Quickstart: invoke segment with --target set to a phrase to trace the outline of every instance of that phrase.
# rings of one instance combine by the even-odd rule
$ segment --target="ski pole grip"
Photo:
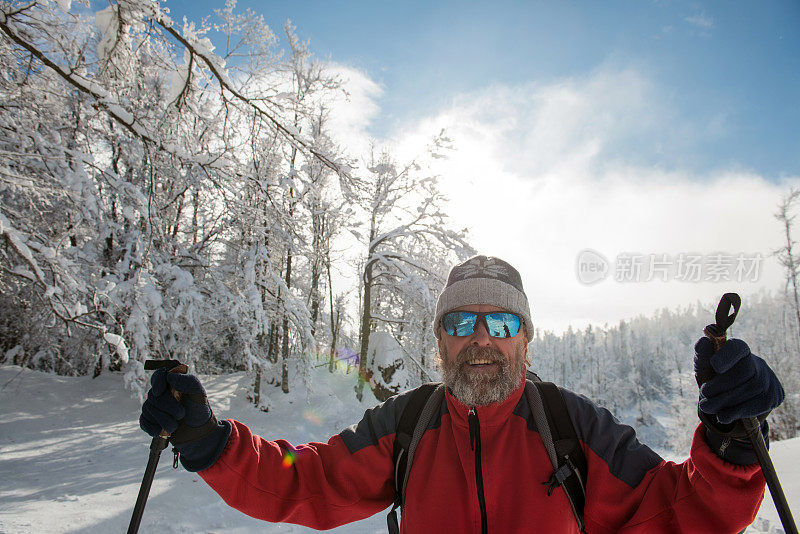
[[[719,350],[726,341],[727,337],[726,333],[728,329],[734,322],[741,306],[741,299],[739,295],[735,293],[725,293],[720,300],[716,312],[715,317],[716,323],[707,325],[704,330],[704,334],[712,340],[715,352]]]
[[[167,372],[172,372],[177,367],[182,366],[186,369],[182,371],[181,370],[175,371],[184,374],[188,372],[188,367],[184,364],[177,360],[169,359],[171,360],[161,360],[149,359],[144,362],[144,370],[148,371],[155,370],[162,368],[166,368]]]
[[[737,422],[745,431],[755,453],[768,487],[785,532],[789,534],[798,534],[798,530],[791,513],[789,505],[780,483],[773,463],[769,455],[765,440],[761,430],[761,420],[756,417],[746,417]],[[722,298],[716,312],[716,323],[706,326],[703,333],[712,340],[715,354],[726,341],[726,331],[733,323],[741,305],[741,297],[735,293],[725,293]],[[702,373],[697,373],[696,378],[699,385],[711,378],[716,374],[710,369]],[[733,314],[729,313],[733,307]]]
[[[723,331],[721,335],[718,334],[719,331],[716,324],[710,324],[705,327],[703,331],[704,335],[712,341],[715,353],[720,349],[727,339],[727,334]]]
[[[188,366],[177,360],[146,360],[144,364],[144,370],[155,370],[161,368],[166,368],[167,372],[171,373],[188,374]],[[168,386],[171,393],[180,404],[182,397],[181,393]],[[165,438],[169,438],[170,434],[162,429],[160,437]]]
[[[727,329],[732,325],[735,320],[741,305],[741,299],[739,295],[735,293],[725,293],[722,297],[718,305],[715,316],[716,323],[707,325],[703,331],[704,335],[712,341],[715,354],[722,346],[727,340]],[[701,385],[716,375],[712,368],[696,374],[697,385]]]
[[[717,331],[715,323],[705,327],[703,331],[704,335],[710,339],[713,343],[714,353],[716,353],[726,341],[726,334],[716,335]],[[697,371],[695,374],[696,381],[698,386],[701,386],[716,375],[715,371],[710,367],[701,371]]]

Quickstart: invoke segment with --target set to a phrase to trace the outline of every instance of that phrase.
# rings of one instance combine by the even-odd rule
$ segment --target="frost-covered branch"
[[[271,113],[258,104],[256,100],[249,98],[240,91],[236,89],[221,66],[222,60],[197,40],[194,36],[182,34],[174,28],[174,22],[159,9],[153,7],[150,14],[153,20],[190,52],[190,54],[199,57],[211,72],[222,89],[250,107],[256,114],[266,119],[297,148],[309,152],[338,174],[347,174],[347,169],[331,159],[328,155],[319,151],[307,140],[303,138],[297,129],[280,121]]]
[[[199,156],[190,157],[173,144],[164,142],[142,125],[132,113],[127,110],[101,85],[78,74],[72,69],[66,69],[50,58],[41,50],[22,36],[23,31],[14,31],[11,15],[0,11],[0,28],[11,40],[24,49],[67,82],[80,91],[93,97],[99,106],[118,123],[124,127],[132,134],[143,141],[147,142],[161,150],[183,160],[197,161],[201,164],[215,167],[215,163],[210,158]]]

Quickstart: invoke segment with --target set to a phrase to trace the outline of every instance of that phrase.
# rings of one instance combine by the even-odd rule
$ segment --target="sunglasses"
[[[447,334],[452,336],[461,337],[473,335],[478,321],[482,321],[490,337],[497,338],[512,338],[518,334],[522,321],[520,317],[512,313],[506,312],[497,312],[477,313],[465,311],[454,311],[444,314],[441,324]]]

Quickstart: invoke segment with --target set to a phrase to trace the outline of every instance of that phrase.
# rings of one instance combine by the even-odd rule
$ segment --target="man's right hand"
[[[155,371],[151,378],[151,388],[143,405],[140,417],[140,427],[151,436],[159,435],[162,430],[170,434],[170,441],[181,456],[181,462],[188,471],[198,471],[210,467],[222,453],[231,431],[231,425],[227,421],[217,422],[209,405],[205,390],[196,376],[169,372],[162,368]],[[180,393],[180,402],[173,396],[173,391]]]

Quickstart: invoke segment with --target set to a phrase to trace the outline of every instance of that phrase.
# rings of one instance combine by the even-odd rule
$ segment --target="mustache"
[[[506,360],[505,356],[499,351],[490,347],[482,347],[471,345],[467,345],[458,355],[455,363],[460,366],[470,361],[480,359],[487,359],[494,363],[504,364]]]

